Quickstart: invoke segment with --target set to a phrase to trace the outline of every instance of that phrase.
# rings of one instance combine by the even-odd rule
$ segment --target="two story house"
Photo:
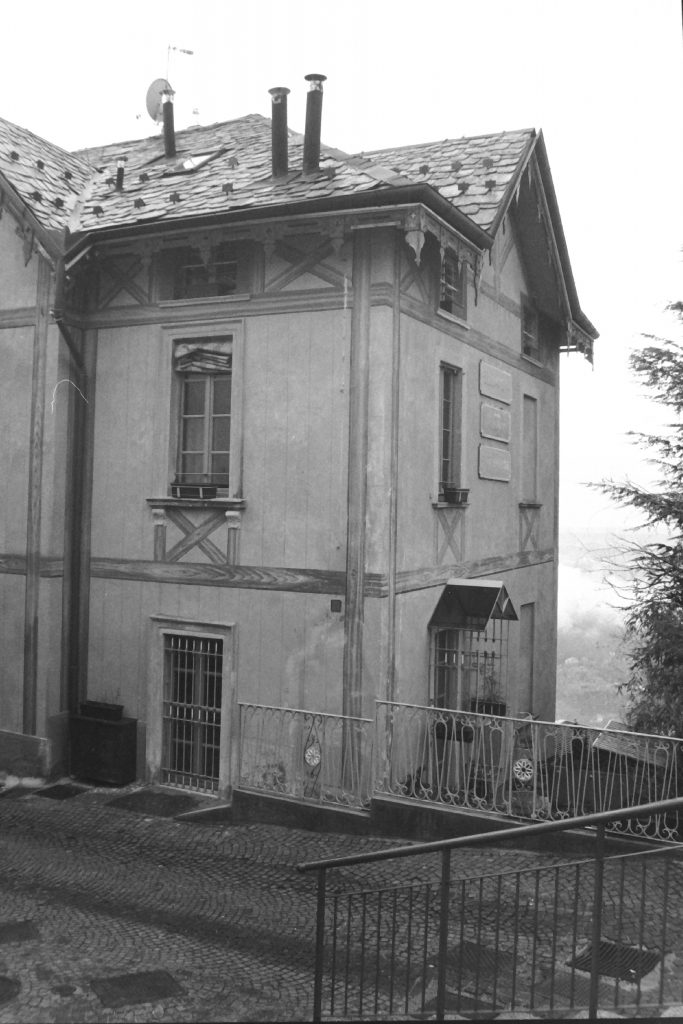
[[[284,708],[358,722],[374,718],[376,703],[463,708],[470,712],[554,718],[557,596],[559,363],[562,352],[591,353],[596,331],[579,306],[542,135],[527,129],[350,155],[320,144],[324,75],[309,80],[304,136],[287,127],[288,89],[272,89],[272,119],[253,114],[224,123],[176,130],[169,83],[159,83],[158,132],[150,138],[70,153],[9,122],[0,121],[0,311],[1,395],[0,628],[3,648],[0,767],[24,773],[69,771],[70,723],[85,699],[119,703],[137,726],[137,776],[224,795],[240,782],[240,733]],[[320,747],[304,743],[308,767],[320,761]],[[286,772],[287,751],[276,756],[277,772]]]

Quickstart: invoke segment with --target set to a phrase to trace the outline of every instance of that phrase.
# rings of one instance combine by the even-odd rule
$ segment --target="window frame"
[[[208,248],[209,256],[208,263],[203,259],[201,247],[191,240],[185,244],[166,247],[161,250],[159,266],[159,294],[161,302],[191,302],[234,300],[236,296],[248,294],[253,286],[253,248],[246,243],[236,243],[218,240],[211,243]],[[205,288],[200,290],[195,284],[195,291],[182,287],[181,277],[184,271],[190,270],[201,271],[203,267],[208,277]],[[220,268],[233,267],[234,287],[224,291],[210,288],[220,277]]]
[[[177,369],[175,365],[175,353],[179,343],[203,339],[216,339],[229,338],[232,354],[230,401],[230,441],[227,485],[208,482],[195,486],[216,487],[216,498],[242,499],[243,389],[243,322],[225,322],[208,324],[194,321],[184,325],[176,325],[164,329],[165,343],[170,356],[171,390],[170,412],[169,451],[167,474],[167,494],[172,495],[171,487],[181,485],[181,462],[182,446],[184,380],[191,376],[226,376],[225,371],[218,369],[215,374],[208,372],[196,373]]]
[[[208,640],[220,640],[222,644],[221,687],[221,723],[220,734],[218,796],[227,794],[237,776],[237,750],[230,730],[230,718],[236,697],[235,658],[236,648],[236,627],[234,622],[218,622],[155,614],[149,617],[147,705],[148,711],[145,751],[147,769],[152,780],[156,782],[161,780],[163,751],[163,714],[165,671],[165,654],[166,635],[170,634]]]
[[[458,258],[457,254],[453,249],[445,248],[442,253],[439,270],[438,312],[443,315],[464,321],[467,317],[467,263],[463,260]],[[455,265],[458,282],[457,286],[448,281],[448,267],[453,264]]]
[[[541,330],[542,317],[538,309],[528,298],[523,296],[521,301],[520,324],[520,340],[522,357],[531,361],[538,365],[543,365],[543,342]],[[531,329],[527,326],[531,320]],[[531,343],[527,340],[531,338]]]
[[[456,490],[462,490],[463,410],[463,373],[461,369],[441,360],[439,367],[438,464],[437,489],[438,501],[448,504],[462,504],[462,500],[451,500],[446,497],[446,487]],[[450,404],[449,423],[445,425],[445,406],[447,400]],[[449,381],[453,383],[453,394],[446,398],[446,385]],[[450,466],[450,475],[447,479],[444,474],[446,464]],[[447,430],[448,442],[444,439]]]

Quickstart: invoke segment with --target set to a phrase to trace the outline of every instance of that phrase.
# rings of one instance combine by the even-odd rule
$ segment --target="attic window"
[[[162,287],[162,298],[177,300],[226,296],[239,292],[247,292],[250,287],[250,265],[248,246],[223,242],[202,248],[186,246],[167,251],[163,256]]]
[[[463,319],[466,315],[466,288],[465,265],[464,261],[458,261],[457,255],[451,250],[446,249],[444,253],[441,264],[440,293],[439,309]]]

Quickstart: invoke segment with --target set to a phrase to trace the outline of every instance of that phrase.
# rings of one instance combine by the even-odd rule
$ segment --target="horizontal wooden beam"
[[[344,571],[312,569],[224,565],[185,562],[167,563],[153,561],[92,558],[90,577],[160,583],[337,595],[345,593],[347,575]],[[406,593],[445,585],[449,578],[474,578],[506,572],[552,562],[555,558],[553,548],[540,551],[522,551],[459,564],[434,566],[397,573],[397,593]],[[364,596],[371,598],[384,598],[388,596],[388,577],[385,573],[367,572],[365,576]],[[0,554],[0,574],[26,575],[26,557],[21,555]],[[63,559],[43,557],[40,563],[40,576],[46,578],[60,578],[63,574]]]
[[[17,308],[12,308],[0,309],[0,329],[8,329],[34,326],[36,322],[36,307],[21,307]]]

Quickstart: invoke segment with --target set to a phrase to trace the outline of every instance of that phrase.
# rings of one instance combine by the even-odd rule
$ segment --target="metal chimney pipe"
[[[128,161],[126,156],[118,157],[117,164],[117,170],[115,187],[117,191],[121,191],[123,188],[125,168],[125,163]]]
[[[271,108],[272,142],[272,177],[280,177],[288,174],[288,144],[287,121],[287,96],[291,90],[285,87],[276,87],[269,90],[272,100]]]
[[[174,92],[171,90],[163,93],[162,101],[163,128],[165,153],[166,157],[172,157],[176,155],[173,100]]]
[[[303,170],[305,174],[319,170],[322,105],[323,95],[323,83],[326,79],[326,75],[316,74],[305,75],[305,80],[311,82],[307,96],[303,159]]]

